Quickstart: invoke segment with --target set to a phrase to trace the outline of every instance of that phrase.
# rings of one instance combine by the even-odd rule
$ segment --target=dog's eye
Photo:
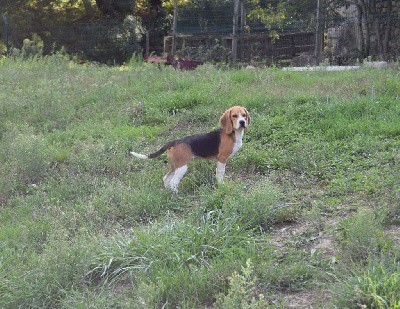
[[[231,117],[236,118],[239,116],[236,114],[235,114]]]
[[[242,114],[243,117],[246,117],[246,114]]]

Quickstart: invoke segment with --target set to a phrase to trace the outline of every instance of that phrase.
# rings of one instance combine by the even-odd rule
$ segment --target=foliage
[[[80,1],[58,1],[37,0],[33,1],[18,1],[18,7],[11,3],[6,3],[4,10],[8,15],[10,29],[15,29],[10,37],[10,43],[14,49],[14,56],[17,49],[21,49],[23,57],[29,57],[33,55],[50,54],[56,50],[62,48],[66,50],[71,54],[78,55],[84,60],[97,61],[103,63],[121,63],[130,59],[133,54],[141,52],[142,48],[140,44],[144,30],[139,13],[134,11],[133,1],[96,1],[90,0]],[[33,33],[35,34],[31,41],[26,37]]]
[[[21,56],[25,59],[27,59],[33,57],[42,56],[43,48],[43,40],[37,34],[33,34],[32,39],[33,40],[31,40],[27,38],[23,40],[23,43],[21,51]]]
[[[30,127],[23,127],[21,131],[13,128],[3,135],[3,141],[5,141],[5,146],[2,150],[4,156],[7,163],[9,163],[2,167],[7,170],[10,178],[17,182],[10,187],[26,184],[36,184],[42,180],[47,174],[50,163],[50,155],[48,152],[46,142],[43,136],[33,134]]]
[[[247,17],[253,20],[259,21],[267,28],[274,28],[272,29],[280,28],[280,24],[286,19],[285,6],[284,2],[277,2],[273,4],[269,1],[253,0],[249,1],[250,7],[248,8],[248,12]]]
[[[136,17],[129,15],[120,22],[116,23],[100,23],[84,26],[73,34],[77,36],[86,34],[88,39],[80,46],[76,46],[68,38],[67,47],[72,48],[78,52],[82,52],[83,49],[85,53],[83,56],[93,61],[112,64],[117,63],[122,63],[130,59],[136,53],[140,53],[142,49],[140,43],[144,33],[144,29],[140,21]],[[97,35],[92,35],[93,31],[97,31]]]
[[[338,299],[335,300],[335,304],[340,308],[357,308],[361,307],[366,308],[399,308],[400,304],[400,267],[398,255],[389,254],[384,255],[380,258],[374,259],[368,263],[365,271],[357,273],[352,273],[352,275],[340,284],[338,292]]]
[[[217,297],[216,308],[226,309],[233,308],[241,309],[260,308],[265,308],[267,304],[266,303],[262,294],[258,295],[258,300],[253,296],[255,295],[256,281],[253,276],[254,270],[254,266],[249,258],[246,262],[246,267],[242,267],[242,274],[240,274],[235,271],[229,278],[229,289],[227,295],[219,294]]]
[[[96,0],[96,5],[103,15],[112,17],[117,18],[123,18],[129,15],[131,15],[134,9],[135,5],[135,1],[127,0],[117,0],[119,1],[113,0],[109,1],[103,0]]]
[[[184,222],[166,223],[162,226],[155,225],[146,230],[140,231],[132,235],[132,239],[118,240],[114,239],[103,246],[103,253],[96,257],[89,272],[89,281],[94,281],[98,278],[110,283],[121,281],[129,275],[139,278],[145,273],[158,292],[152,296],[160,301],[168,301],[175,304],[179,304],[179,297],[173,290],[183,288],[182,284],[190,278],[191,284],[198,288],[202,293],[197,295],[198,299],[190,299],[194,303],[208,298],[217,279],[206,271],[218,267],[221,260],[226,263],[225,267],[231,265],[235,260],[240,261],[254,250],[254,244],[246,230],[239,225],[236,218],[219,219],[218,217],[206,215],[202,217],[199,223]],[[192,297],[187,294],[188,300]]]
[[[383,248],[379,246],[384,243],[382,235],[380,235],[381,228],[379,220],[372,212],[363,210],[355,215],[341,222],[342,232],[342,236],[341,243],[344,248],[344,252],[346,256],[353,260],[368,259],[369,256],[373,256],[379,253]]]

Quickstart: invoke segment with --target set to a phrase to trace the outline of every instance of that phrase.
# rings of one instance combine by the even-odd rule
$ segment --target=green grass
[[[392,252],[384,256],[375,258],[370,261],[363,271],[349,271],[350,275],[344,279],[342,284],[339,286],[337,291],[338,297],[335,301],[335,305],[339,308],[359,308],[361,304],[367,308],[399,308],[400,304],[400,272],[398,252],[396,254]]]
[[[133,62],[119,68],[91,64],[79,65],[58,54],[44,59],[20,60],[0,59],[0,308],[140,308],[269,307],[273,308],[304,307],[356,308],[360,304],[376,308],[394,308],[399,305],[398,256],[400,213],[400,71],[395,67],[384,70],[363,69],[344,72],[290,72],[277,69],[233,70],[204,65],[193,71],[182,71]],[[163,188],[162,178],[167,169],[166,157],[149,161],[138,160],[127,155],[130,150],[145,152],[154,151],[166,141],[217,128],[220,114],[231,105],[244,105],[252,115],[251,129],[245,134],[243,148],[228,162],[225,183],[218,186],[215,180],[215,164],[208,161],[193,161],[180,186],[178,196]],[[299,304],[293,295],[305,295]]]

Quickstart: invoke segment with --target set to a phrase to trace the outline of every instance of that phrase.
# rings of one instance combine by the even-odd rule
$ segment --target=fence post
[[[176,50],[176,33],[177,21],[178,5],[178,1],[176,0],[174,0],[173,17],[172,34],[172,56],[175,56]]]
[[[322,33],[321,28],[322,30],[321,23],[321,3],[319,3],[323,0],[317,0],[316,20],[316,26],[315,45],[315,51],[316,65],[319,65],[321,59],[322,37]]]
[[[150,45],[149,47],[150,43],[149,44],[150,37],[149,30],[147,30],[145,34],[145,41],[146,39],[145,48],[145,58],[149,57],[150,49]]]
[[[5,31],[6,45],[6,49],[7,49],[6,53],[7,57],[9,57],[11,53],[10,49],[9,36],[9,26],[8,19],[6,15],[7,14],[3,14],[3,19],[5,27]]]
[[[240,0],[235,0],[234,3],[233,25],[232,36],[232,62],[233,64],[236,62],[237,58],[237,50],[238,36],[237,34],[238,30],[239,10],[239,6]]]
[[[246,22],[246,20],[245,7],[243,2],[241,2],[240,9],[240,49],[240,53],[239,57],[240,61],[243,61],[243,57],[244,39],[244,29]]]

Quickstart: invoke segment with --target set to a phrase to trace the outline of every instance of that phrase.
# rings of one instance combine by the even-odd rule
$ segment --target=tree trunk
[[[365,43],[363,27],[362,18],[363,20],[363,14],[364,14],[361,7],[357,4],[356,3],[357,11],[357,25],[356,29],[357,29],[359,33],[358,34],[360,39],[359,40],[359,44],[358,48],[364,58],[365,56]]]
[[[392,25],[392,11],[393,9],[392,4],[392,0],[388,1],[387,14],[388,18],[386,24],[385,32],[382,44],[383,58],[384,60],[388,60],[389,56],[388,54],[389,46],[389,42],[391,33]]]
[[[370,55],[370,31],[368,26],[368,22],[369,12],[366,5],[367,0],[358,0],[357,5],[360,9],[362,13],[361,16],[361,20],[362,28],[364,39],[364,47],[363,56],[366,57]]]
[[[380,57],[381,56],[382,57],[384,52],[383,49],[381,31],[381,23],[380,25],[381,12],[378,12],[375,1],[373,1],[371,6],[370,8],[372,16],[374,28],[376,44],[377,51]]]

